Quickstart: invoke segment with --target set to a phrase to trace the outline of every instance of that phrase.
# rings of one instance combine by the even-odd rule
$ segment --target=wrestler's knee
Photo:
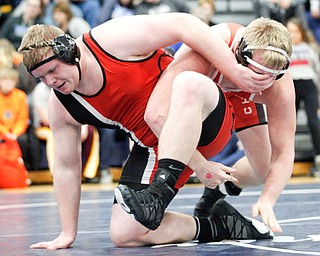
[[[177,75],[173,83],[172,96],[172,102],[181,101],[185,104],[185,107],[195,106],[199,105],[207,108],[211,112],[215,107],[216,103],[215,99],[218,99],[218,93],[219,93],[218,89],[215,85],[212,80],[205,76],[196,72],[190,71],[185,71]]]
[[[201,89],[202,87],[200,86],[204,81],[206,78],[200,74],[195,72],[189,71],[184,71],[177,75],[173,83],[173,90],[179,91],[179,93],[183,93],[192,96],[196,96],[200,94],[201,93]]]
[[[113,243],[118,247],[129,247],[136,246],[141,239],[141,235],[145,229],[142,225],[137,222],[125,212],[121,209],[119,205],[114,205],[112,209],[112,213],[110,225],[110,238]]]
[[[136,225],[131,225],[133,224],[126,222],[125,220],[121,223],[111,223],[110,228],[110,238],[114,245],[118,247],[130,247],[135,246],[136,243],[139,238],[139,234],[137,231]]]
[[[110,238],[112,242],[113,242],[115,246],[120,247],[127,247],[129,246],[130,236],[127,231],[119,228],[113,228],[111,225],[110,232]]]

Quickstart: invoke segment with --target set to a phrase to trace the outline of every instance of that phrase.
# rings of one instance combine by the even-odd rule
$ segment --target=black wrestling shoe
[[[154,230],[158,228],[163,218],[165,210],[175,195],[176,193],[173,189],[164,182],[157,181],[153,181],[148,188],[140,191],[135,191],[131,189],[125,185],[118,185],[115,190],[115,196],[117,201],[123,209],[134,217],[141,224],[149,229]]]
[[[233,182],[227,181],[222,185],[224,185],[226,192],[227,190],[228,195],[233,196],[239,196],[242,191],[242,189],[236,186]]]
[[[217,223],[217,219],[221,221],[220,225],[216,227],[222,231],[217,237],[217,241],[226,240],[224,239],[232,240],[255,239],[255,240],[268,239],[273,239],[273,233],[266,225],[261,222],[257,220],[247,218],[240,214],[234,207],[224,200],[220,198],[212,208],[212,214],[208,217]]]
[[[220,199],[224,199],[225,198],[227,194],[231,196],[237,196],[241,193],[242,189],[236,186],[232,183],[233,182],[228,181],[220,185],[223,189],[223,193],[220,189],[218,185],[215,189],[205,188],[203,194],[197,203],[194,210],[194,216],[201,217],[205,217],[209,216],[212,212],[212,208],[215,203]]]
[[[201,197],[198,201],[195,207],[194,212],[194,216],[201,217],[208,217],[212,212],[213,205],[220,199],[223,199],[227,196],[219,190],[219,186],[218,185],[215,189],[205,188],[204,191],[203,195]]]

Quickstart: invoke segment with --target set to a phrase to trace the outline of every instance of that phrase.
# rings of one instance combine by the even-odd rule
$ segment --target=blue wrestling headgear
[[[246,43],[245,39],[242,37],[235,52],[236,58],[238,62],[244,66],[248,66],[248,64],[250,64],[260,69],[273,74],[276,76],[276,80],[280,79],[286,72],[288,70],[290,63],[290,59],[287,53],[283,50],[279,48],[271,46],[268,46],[264,48],[251,47],[250,45]],[[282,70],[276,70],[268,68],[254,61],[252,58],[253,53],[252,50],[268,50],[277,52],[285,56],[287,60],[287,62],[285,66],[284,66]]]

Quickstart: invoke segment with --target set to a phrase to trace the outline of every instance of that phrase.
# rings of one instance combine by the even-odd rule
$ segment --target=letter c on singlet
[[[252,112],[253,112],[251,107],[247,107],[249,108],[244,108],[244,113],[247,115],[252,114]]]

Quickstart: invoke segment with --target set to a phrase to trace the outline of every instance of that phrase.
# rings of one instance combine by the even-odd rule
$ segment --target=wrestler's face
[[[39,79],[45,84],[50,87],[54,89],[59,91],[64,94],[69,94],[74,91],[79,83],[79,74],[77,66],[68,64],[58,59],[54,58],[35,69],[31,72],[33,76]],[[50,58],[52,56],[47,56],[43,60]]]

